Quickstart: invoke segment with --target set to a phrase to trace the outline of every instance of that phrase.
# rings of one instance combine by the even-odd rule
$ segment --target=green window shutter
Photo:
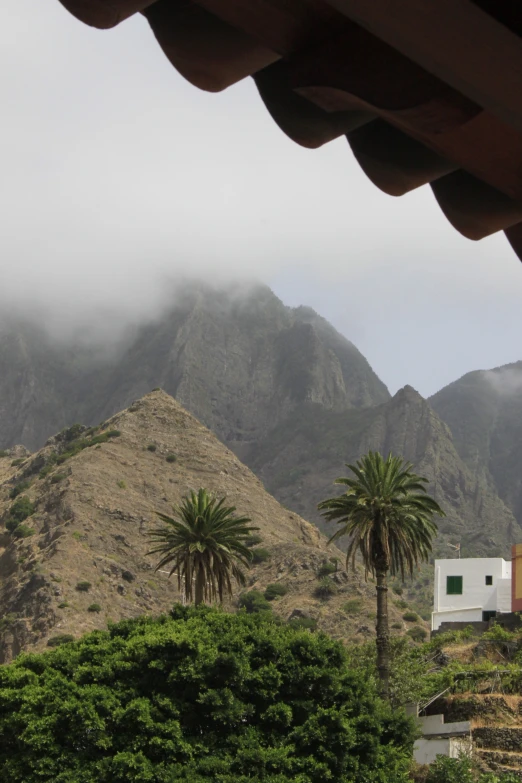
[[[447,576],[447,595],[462,595],[463,589],[463,576]]]

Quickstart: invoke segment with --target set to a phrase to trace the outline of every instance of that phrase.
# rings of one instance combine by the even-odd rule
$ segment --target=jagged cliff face
[[[268,490],[287,506],[322,526],[316,503],[337,491],[332,480],[346,473],[345,463],[354,461],[371,448],[404,456],[432,481],[430,489],[448,513],[440,525],[439,554],[448,556],[447,542],[461,541],[465,555],[507,554],[509,543],[522,536],[512,510],[522,519],[522,406],[520,394],[501,394],[497,376],[492,379],[475,372],[432,398],[433,408],[408,386],[393,398],[355,346],[310,308],[286,308],[267,287],[215,289],[198,283],[179,291],[171,309],[154,323],[139,329],[119,352],[109,356],[82,345],[67,348],[52,343],[28,325],[12,327],[0,334],[0,449],[21,442],[32,448],[40,446],[50,434],[77,421],[90,425],[103,421],[153,388],[162,387],[207,426],[262,478]],[[504,374],[502,380],[516,387],[516,378]]]
[[[337,333],[327,322],[308,308],[287,309],[267,287],[258,286],[245,290],[217,290],[197,284],[178,292],[175,305],[161,320],[139,330],[125,350],[106,359],[82,345],[71,348],[56,347],[28,326],[9,327],[0,336],[0,449],[21,442],[31,448],[40,447],[50,434],[76,420],[92,424],[114,413],[153,388],[159,386],[172,395],[240,454],[246,445],[258,442],[268,431],[303,405],[312,402],[327,410],[339,411],[379,404],[390,398],[386,388],[354,345]]]
[[[147,532],[159,525],[155,511],[170,514],[183,495],[202,486],[220,496],[225,494],[241,515],[248,515],[259,529],[263,547],[269,550],[269,560],[253,567],[249,574],[249,589],[264,590],[270,583],[281,582],[288,586],[288,593],[273,604],[274,611],[286,620],[292,617],[312,617],[323,629],[336,637],[370,639],[374,631],[375,587],[364,581],[361,573],[344,573],[343,566],[332,576],[338,591],[328,602],[315,596],[318,569],[325,559],[337,556],[342,562],[342,553],[327,544],[314,526],[282,506],[266,492],[258,478],[207,429],[164,392],[153,392],[113,417],[97,433],[117,428],[121,435],[92,446],[41,473],[53,452],[62,453],[68,447],[62,438],[53,438],[43,450],[33,455],[20,449],[0,458],[0,664],[10,660],[22,650],[44,649],[49,638],[63,633],[78,636],[93,629],[106,627],[107,621],[167,611],[180,597],[175,580],[152,570],[157,561],[145,553],[151,548]],[[11,504],[10,491],[24,480],[31,483],[23,492],[34,503],[34,513],[24,522],[34,533],[23,539],[11,535],[4,526]],[[391,604],[391,619],[405,632],[400,610]],[[358,607],[346,613],[342,607],[354,598]],[[231,610],[237,606],[237,595],[226,607]],[[85,591],[77,589],[80,583],[88,583]],[[165,458],[175,454],[174,463]]]
[[[431,398],[430,403],[439,416],[449,425],[453,435],[456,449],[471,470],[489,484],[513,511],[518,520],[522,525],[522,361],[492,370],[472,372],[446,387]]]
[[[321,525],[321,520],[316,510],[317,500],[340,492],[333,484],[335,478],[348,473],[344,463],[353,462],[370,449],[400,455],[414,464],[416,471],[430,480],[429,490],[443,507],[448,517],[439,521],[439,535],[437,550],[442,557],[450,554],[445,542],[462,541],[464,555],[507,554],[511,543],[521,532],[513,514],[484,481],[469,470],[455,449],[449,429],[419,394],[410,387],[405,387],[389,402],[370,409],[340,413],[321,410],[318,406],[310,406],[306,418],[292,418],[281,428],[274,430],[259,449],[247,456],[248,463],[280,501]]]

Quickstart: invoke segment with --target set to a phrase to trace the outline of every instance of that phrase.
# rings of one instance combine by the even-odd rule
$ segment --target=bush
[[[0,450],[0,458],[5,458],[9,456],[9,455],[8,451],[4,450]]]
[[[58,608],[61,609],[67,608],[69,607],[69,603],[66,601],[65,601],[58,604]]]
[[[55,484],[59,483],[65,479],[67,474],[63,473],[56,473],[51,479],[51,484]]]
[[[249,613],[254,613],[262,611],[271,610],[271,606],[269,602],[261,592],[257,590],[252,590],[242,594],[239,598],[239,607],[245,609]]]
[[[327,600],[338,592],[338,588],[336,584],[328,577],[323,577],[314,591],[314,595],[320,599]]]
[[[419,618],[417,614],[415,612],[409,611],[410,612],[405,612],[402,616],[404,621],[409,622],[418,622]]]
[[[51,637],[47,642],[47,646],[52,647],[57,647],[74,641],[75,637],[71,634],[62,634]]]
[[[26,538],[31,536],[35,534],[35,530],[24,524],[18,524],[12,532],[12,535],[17,538]]]
[[[152,392],[156,392],[161,390],[161,387],[154,387],[152,390]]]
[[[427,635],[427,631],[420,626],[417,626],[412,628],[407,631],[407,635],[411,637],[414,641],[418,642],[422,642],[426,639]]]
[[[288,587],[284,584],[280,583],[273,583],[268,585],[264,592],[264,597],[269,601],[271,601],[278,597],[286,595],[288,591]]]
[[[509,631],[504,628],[496,623],[494,623],[489,629],[482,634],[482,639],[485,640],[500,642],[507,642],[516,640],[517,634]]]
[[[401,599],[397,601],[396,602],[396,606],[400,609],[404,609],[408,608],[408,604],[405,600]]]
[[[11,533],[22,522],[33,514],[35,510],[35,506],[34,505],[27,496],[19,496],[11,506],[9,510],[6,522],[6,527]]]
[[[317,570],[317,577],[320,578],[331,575],[337,571],[337,567],[334,563],[325,560]]]
[[[252,547],[262,542],[262,540],[263,540],[261,536],[257,534],[252,534],[245,539],[245,545],[248,547]]]
[[[69,443],[77,439],[82,433],[86,429],[85,426],[77,423],[64,430],[60,433],[61,437],[65,442]]]
[[[20,495],[25,491],[30,488],[31,482],[28,478],[13,487],[9,494],[10,499],[14,499]]]
[[[151,452],[156,452],[157,448],[158,447],[154,444],[151,444],[147,445],[147,450]]]
[[[351,599],[343,604],[342,609],[345,613],[350,614],[356,614],[360,612],[363,606],[363,602],[362,598],[355,598]]]
[[[97,613],[101,612],[102,608],[100,604],[96,603],[94,603],[90,605],[89,604],[88,611],[93,613]]]
[[[21,465],[25,462],[26,458],[24,457],[20,458],[18,458],[12,461],[11,464],[12,467],[17,467]]]
[[[393,593],[399,596],[402,596],[403,592],[403,587],[400,585],[393,585],[392,588]]]
[[[108,438],[113,438],[120,437],[122,432],[116,429],[112,429],[103,434]]]
[[[258,548],[252,549],[253,556],[252,561],[255,564],[263,563],[269,560],[271,556],[270,551],[264,548]]]
[[[0,766],[3,780],[13,783],[136,783],[140,782],[221,783],[299,783],[325,781],[340,783],[406,783],[415,730],[413,722],[378,699],[375,687],[350,669],[342,643],[274,622],[270,615],[229,614],[202,606],[197,609],[176,607],[170,618],[142,618],[124,621],[44,654],[23,655],[0,669],[0,704],[9,704],[0,713]]]
[[[294,618],[289,621],[288,624],[291,628],[315,631],[317,628],[318,623],[316,619],[309,617],[302,617],[298,618]]]
[[[402,629],[402,624],[398,622],[395,622],[391,624],[391,628],[397,630]]]
[[[76,590],[80,592],[88,592],[92,586],[90,582],[86,581],[81,581],[83,582],[78,582],[76,586]]]
[[[123,480],[118,480],[117,482],[117,486],[121,489],[126,489],[127,487],[126,482]]]
[[[177,460],[177,456],[174,454],[168,454],[166,457],[166,462],[169,463],[175,463]]]

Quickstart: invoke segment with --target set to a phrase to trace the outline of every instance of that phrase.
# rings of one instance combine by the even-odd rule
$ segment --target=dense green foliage
[[[164,522],[164,527],[150,531],[150,535],[155,547],[147,554],[159,554],[160,558],[155,570],[170,566],[169,576],[176,574],[179,590],[183,589],[186,598],[198,605],[204,601],[223,601],[224,595],[232,595],[232,578],[242,587],[247,582],[242,568],[248,567],[252,559],[252,552],[246,545],[246,540],[257,528],[250,525],[251,519],[235,515],[236,508],[225,506],[225,496],[218,499],[201,487],[197,493],[191,491],[190,495],[183,497],[180,505],[174,507],[174,518],[158,513],[159,518]]]
[[[396,713],[376,696],[375,689],[350,669],[343,646],[321,634],[313,634],[274,622],[269,615],[228,614],[205,607],[194,609],[175,607],[171,618],[127,620],[44,654],[21,655],[15,663],[0,668],[0,779],[14,783],[238,783],[263,781],[273,783],[406,783],[414,730],[411,723],[402,713]]]

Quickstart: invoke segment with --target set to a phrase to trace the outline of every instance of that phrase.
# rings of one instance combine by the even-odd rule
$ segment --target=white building
[[[501,613],[512,612],[511,563],[501,558],[460,558],[435,560],[434,601],[434,610],[432,614],[432,630],[437,630],[443,622],[464,622],[487,621]]]
[[[444,724],[444,715],[435,715],[417,719],[422,732],[422,737],[416,740],[414,747],[414,759],[419,764],[432,764],[438,755],[443,755],[453,759],[463,755],[472,756],[471,724],[469,721],[456,723]]]

